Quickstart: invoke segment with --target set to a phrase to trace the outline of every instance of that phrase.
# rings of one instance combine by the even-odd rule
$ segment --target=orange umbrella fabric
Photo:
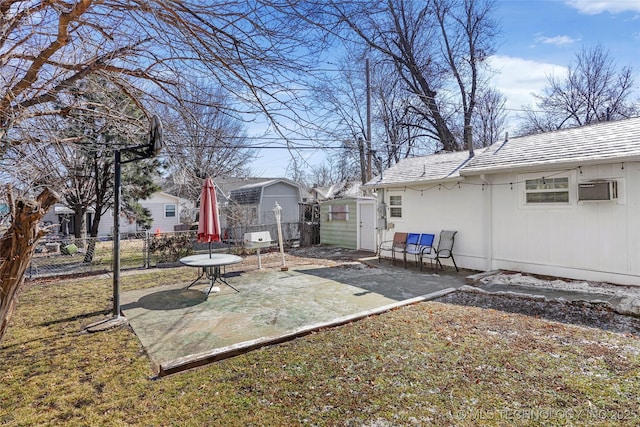
[[[209,176],[205,181],[202,188],[200,200],[199,220],[198,229],[197,242],[220,242],[220,227],[215,188],[213,181]]]

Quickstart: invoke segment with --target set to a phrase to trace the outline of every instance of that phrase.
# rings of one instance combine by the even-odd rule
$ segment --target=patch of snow
[[[618,313],[636,316],[640,316],[640,287],[616,285],[605,283],[556,279],[551,279],[547,280],[520,273],[513,273],[499,272],[495,274],[482,277],[479,282],[483,284],[493,284],[514,285],[561,290],[568,290],[586,293],[591,293],[602,294],[610,296],[609,300],[616,298],[618,301],[615,308]]]
[[[479,281],[484,284],[500,284],[539,287],[551,289],[561,289],[620,296],[636,297],[640,296],[640,288],[613,285],[604,283],[595,283],[583,281],[561,280],[563,279],[546,280],[531,276],[518,273],[505,273],[501,272],[494,275],[484,277]]]

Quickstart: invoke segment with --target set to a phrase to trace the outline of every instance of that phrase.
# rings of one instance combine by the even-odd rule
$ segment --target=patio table
[[[214,286],[217,281],[230,287],[237,292],[240,292],[225,280],[226,266],[242,262],[242,258],[238,256],[230,254],[201,254],[199,255],[193,255],[181,258],[179,262],[187,266],[201,268],[202,270],[200,274],[187,288],[189,288],[205,275],[210,282],[210,287],[207,293],[207,297],[216,287]],[[221,274],[221,266],[225,270]]]

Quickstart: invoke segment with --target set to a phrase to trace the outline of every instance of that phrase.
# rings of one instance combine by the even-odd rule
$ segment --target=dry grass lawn
[[[22,294],[11,326],[0,346],[0,426],[48,425],[109,426],[134,425],[229,426],[302,425],[337,426],[614,425],[640,425],[640,342],[637,337],[553,322],[500,311],[432,302],[418,304],[193,370],[155,380],[149,361],[130,327],[92,334],[82,333],[83,327],[104,317],[110,311],[111,279],[92,277],[72,280],[29,283]],[[123,290],[187,281],[193,271],[179,268],[123,277]]]

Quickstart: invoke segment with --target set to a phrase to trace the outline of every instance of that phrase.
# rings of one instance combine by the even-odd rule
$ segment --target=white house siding
[[[603,281],[640,285],[640,225],[636,218],[640,208],[640,163],[619,163],[606,165],[586,166],[570,171],[571,201],[569,205],[525,206],[522,200],[524,192],[523,174],[502,174],[489,176],[491,193],[486,194],[491,198],[492,222],[492,241],[487,253],[491,269],[504,269],[585,280]],[[577,202],[577,182],[591,179],[616,179],[619,184],[619,197],[618,201],[598,202]],[[560,171],[548,171],[530,175],[549,176]]]
[[[174,232],[174,226],[180,224],[180,216],[181,208],[180,203],[181,199],[165,193],[159,192],[153,194],[147,199],[141,200],[140,204],[144,207],[150,210],[153,219],[152,224],[149,230],[152,232],[160,231],[161,232]],[[113,211],[109,210],[106,215],[102,217],[100,222],[98,236],[109,236],[113,235]],[[137,225],[136,222],[130,223],[126,217],[120,217],[120,230],[121,234],[128,233],[134,233],[142,231]],[[165,207],[168,203],[176,205],[176,217],[165,218]]]
[[[282,223],[299,222],[299,208],[298,204],[301,200],[298,188],[285,182],[278,182],[264,187],[262,193],[262,199],[260,204],[259,221],[263,224],[271,224],[275,223],[275,219],[273,210],[276,202],[282,207],[281,218]]]
[[[113,214],[113,210],[109,209],[106,214],[101,217],[98,232],[98,237],[113,236],[114,220]],[[120,217],[120,233],[133,233],[137,232],[137,226],[135,222],[133,224],[129,224],[127,217]]]
[[[479,179],[472,178],[460,183],[450,182],[440,184],[412,185],[410,187],[378,189],[378,201],[383,198],[386,206],[387,230],[379,229],[379,242],[392,240],[395,232],[430,233],[436,235],[435,245],[437,244],[439,233],[443,230],[452,230],[457,231],[453,253],[459,267],[477,270],[484,270],[486,266],[485,244],[486,240],[485,231],[482,225],[485,220],[484,198],[486,193]],[[399,219],[389,217],[389,203],[391,195],[401,195],[403,202],[403,217]],[[453,265],[449,260],[443,260],[443,263]],[[390,256],[390,253],[383,253],[383,256]]]
[[[147,199],[139,201],[141,205],[149,210],[153,219],[150,229],[153,232],[173,232],[175,226],[180,224],[180,198],[163,193],[154,193]],[[165,207],[168,205],[175,205],[175,217],[165,217]]]
[[[478,270],[506,269],[546,275],[640,286],[640,118],[635,118],[507,139],[480,150],[470,159],[463,153],[449,153],[404,159],[368,183],[366,187],[375,188],[388,205],[390,191],[405,195],[406,216],[399,221],[388,219],[395,227],[380,232],[380,240],[391,240],[394,231],[417,232],[436,232],[440,229],[458,230],[454,252],[461,266]],[[525,179],[549,177],[567,176],[569,184],[569,203],[525,203]],[[591,180],[615,180],[618,185],[618,200],[580,203],[577,199],[579,182]],[[455,192],[456,180],[461,180],[461,187]]]

